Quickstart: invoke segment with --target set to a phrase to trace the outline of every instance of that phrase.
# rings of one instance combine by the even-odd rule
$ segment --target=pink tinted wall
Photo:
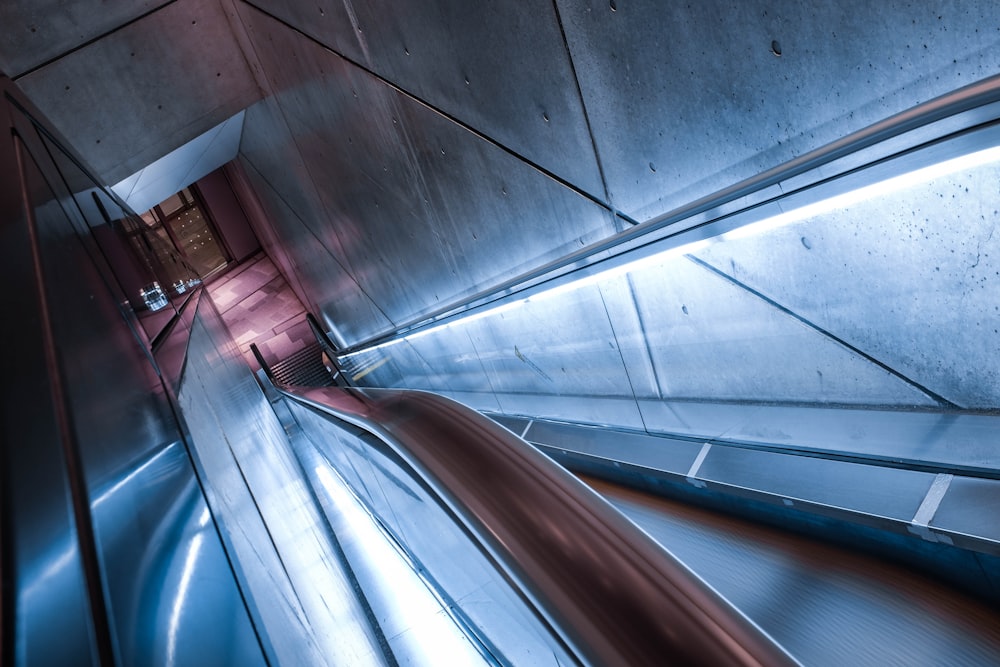
[[[231,187],[223,169],[221,168],[200,179],[196,184],[210,216],[222,238],[223,245],[227,248],[234,261],[242,261],[259,250],[260,244],[251,227],[245,213]]]

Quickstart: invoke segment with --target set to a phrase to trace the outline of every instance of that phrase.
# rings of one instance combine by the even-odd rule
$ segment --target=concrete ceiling
[[[0,4],[0,67],[12,78],[103,183],[117,183],[229,119],[262,96],[231,25],[233,6],[228,2],[192,0],[165,2],[33,2],[17,0]]]

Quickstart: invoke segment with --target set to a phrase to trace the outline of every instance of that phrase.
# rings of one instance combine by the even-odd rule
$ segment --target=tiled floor
[[[251,367],[255,370],[259,367],[249,349],[250,343],[256,343],[266,361],[272,365],[315,341],[305,318],[305,308],[266,254],[260,252],[212,281],[207,289],[230,331]]]

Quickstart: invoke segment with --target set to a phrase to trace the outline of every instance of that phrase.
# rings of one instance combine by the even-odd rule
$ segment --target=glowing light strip
[[[795,208],[757,222],[750,223],[720,235],[724,239],[737,239],[751,236],[795,222],[819,216],[840,209],[845,209],[853,205],[876,197],[890,194],[946,176],[992,163],[1000,160],[1000,145],[967,154],[866,185],[862,187]]]
[[[398,643],[397,650],[403,649],[407,659],[416,664],[485,664],[472,645],[428,588],[426,582],[417,575],[411,563],[393,546],[372,517],[349,491],[339,475],[324,465],[313,468],[324,490],[350,527],[350,531],[356,538],[351,542],[364,552],[364,557],[382,580],[393,582],[391,588],[379,585],[377,589],[368,592],[370,603],[378,606],[387,623],[404,628],[397,636],[408,638]]]
[[[637,258],[552,287],[525,298],[483,308],[467,316],[429,326],[413,333],[355,352],[348,357],[385,349],[406,341],[411,341],[459,325],[464,325],[486,317],[491,317],[528,303],[570,292],[650,266],[660,264],[674,257],[692,253],[713,243],[743,238],[850,206],[875,197],[889,194],[948,175],[1000,161],[1000,146],[992,146],[908,172],[885,178],[852,190],[793,208],[720,234],[709,239],[699,239],[670,248],[658,253]]]

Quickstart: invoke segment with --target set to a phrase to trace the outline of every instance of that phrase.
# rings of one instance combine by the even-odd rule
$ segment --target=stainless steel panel
[[[195,664],[210,656],[214,665],[261,665],[266,664],[227,558],[182,443],[177,442],[135,462],[95,489],[93,505],[95,523],[102,537],[103,567],[111,575],[108,588],[122,664],[164,665]]]
[[[995,444],[1000,418],[993,415],[958,414],[946,412],[922,412],[831,409],[785,406],[763,406],[726,432],[724,437],[736,440],[785,444],[797,444],[822,450],[852,452],[895,459],[931,461],[957,467],[976,467],[988,470],[1000,470],[1000,455]]]
[[[499,413],[501,411],[501,407],[496,397],[492,392],[488,393],[448,391],[441,394],[473,409],[483,411]]]
[[[997,72],[994,32],[982,28],[1000,22],[1000,8],[987,0],[956,4],[936,1],[916,9],[904,3],[813,5],[787,1],[776,3],[721,1],[665,5],[654,0],[562,2],[558,4],[613,204],[637,220],[646,220],[804,153],[918,103]]]
[[[338,472],[346,461],[350,462],[352,488],[367,508],[383,525],[442,601],[452,607],[451,613],[470,624],[484,645],[501,664],[559,665],[576,663],[558,641],[548,633],[524,598],[477,546],[441,502],[414,473],[408,464],[371,434],[343,426],[299,404],[289,402],[289,407],[297,422],[317,448],[311,457],[336,461]],[[397,626],[402,619],[398,616],[385,619],[387,636],[412,630],[407,626]],[[361,583],[364,588],[377,589],[385,586],[379,582],[386,574],[373,571]],[[337,498],[328,484],[318,486],[317,493],[332,500]]]
[[[637,403],[647,430],[651,433],[658,433],[693,436],[700,438],[722,437],[746,422],[754,415],[764,410],[763,406],[751,404],[715,403],[696,401],[639,400]]]
[[[617,432],[607,429],[556,423],[545,421],[533,421],[523,437],[533,443],[589,455],[610,461],[622,462],[656,470],[686,475],[702,448],[704,443],[694,440],[685,440],[663,437],[655,437],[639,433]]]
[[[928,576],[890,562],[704,510],[598,483],[595,488],[697,573],[805,665],[861,665],[868,666],[924,664],[995,665],[1000,654],[1000,620],[995,606],[983,604]]]
[[[4,579],[3,608],[4,639],[0,649],[5,664],[99,664],[90,617],[89,599],[80,553],[58,423],[58,406],[53,397],[53,379],[47,376],[44,344],[43,311],[35,289],[28,222],[21,200],[21,188],[11,139],[9,134],[0,143],[0,159],[6,176],[0,181],[3,207],[0,211],[0,248],[5,249],[0,271],[4,284],[12,287],[4,297],[5,326],[1,327],[3,391],[0,403],[0,507],[3,535],[2,572]],[[0,106],[4,123],[8,123],[9,106]],[[51,628],[59,627],[59,641],[52,641]]]
[[[486,415],[515,434],[519,436],[524,432],[530,421],[522,418],[508,416],[494,413],[486,413]]]
[[[496,398],[503,412],[513,415],[536,416],[554,420],[577,421],[587,424],[640,430],[644,428],[643,419],[633,398],[611,398],[596,396],[560,396],[544,394],[518,393],[497,393]]]
[[[743,238],[725,240],[695,254],[889,366],[962,407],[993,408],[1000,406],[1000,361],[994,351],[1000,348],[1000,311],[995,296],[1000,280],[1000,235],[993,234],[1000,221],[1000,197],[996,187],[1000,166],[990,164],[895,191],[799,222]]]
[[[570,655],[587,664],[645,664],[666,657],[689,664],[789,665],[787,655],[667,553],[555,463],[500,426],[458,404],[426,392],[373,389],[283,389],[286,396],[328,416],[365,429],[382,440],[390,457],[404,463],[438,503],[449,508],[448,517],[471,539],[474,551],[488,555],[501,572],[518,585],[544,624],[535,627],[561,639]],[[566,661],[554,652],[552,659],[559,663]],[[420,523],[433,525],[430,517]]]
[[[710,450],[698,470],[696,477],[788,497],[794,500],[803,500],[908,522],[913,518],[934,478],[934,474],[829,460],[719,446]]]
[[[178,0],[19,79],[17,83],[62,135],[71,139],[72,145],[105,183],[116,183],[239,112],[261,97],[231,29],[222,3]]]
[[[185,370],[178,399],[191,438],[195,460],[207,482],[206,493],[249,599],[257,625],[268,648],[270,664],[315,665],[352,664],[386,664],[379,641],[336,553],[327,527],[290,448],[286,434],[210,299],[202,299],[193,325]]]
[[[304,162],[344,243],[345,261],[370,296],[390,320],[401,321],[495,283],[515,273],[613,233],[615,225],[605,211],[517,159],[324,50],[260,14],[247,11],[261,60]],[[265,178],[286,164],[250,159]],[[341,320],[333,303],[326,317],[333,321]]]
[[[0,24],[5,28],[0,38],[0,71],[14,77],[57,57],[155,8],[164,0],[91,0],[68,2],[61,0],[14,0],[0,3]]]
[[[935,528],[986,538],[1000,545],[1000,523],[995,518],[1000,507],[1000,481],[956,476],[951,481],[945,494],[941,499],[930,525]]]
[[[11,545],[26,586],[16,589],[22,604],[16,664],[47,664],[47,656],[61,663],[87,662],[92,650],[78,639],[92,613],[97,637],[107,648],[101,662],[156,665],[204,659],[219,664],[261,664],[260,647],[187,456],[161,380],[111,272],[56,168],[73,169],[64,159],[54,164],[25,118],[18,116],[18,128],[27,143],[25,188],[36,228],[44,300],[31,289],[35,277],[28,273],[10,281],[28,301],[9,311],[11,330],[34,336],[5,347],[29,361],[27,381],[10,383],[4,393],[4,409],[19,409],[21,399],[38,405],[34,412],[22,412],[18,443],[10,474],[16,479],[13,523],[36,526]],[[77,609],[80,556],[88,552],[87,534],[90,530],[94,553],[90,609]],[[26,266],[10,257],[30,258],[32,250],[4,244],[5,262],[25,272]],[[49,503],[76,508],[76,526],[59,524]],[[48,327],[54,352],[49,364],[36,356],[37,346],[44,345]],[[52,603],[76,619],[53,617],[41,626],[37,620],[53,612]],[[79,474],[80,492],[67,497],[68,475]],[[21,505],[22,483],[30,484],[34,502]],[[206,632],[207,619],[226,618],[218,632]],[[43,455],[54,469],[37,469],[32,456]],[[61,425],[56,442],[46,441],[43,434]],[[46,553],[38,550],[39,537],[57,548]],[[197,604],[191,604],[190,585],[198,585]],[[66,172],[67,181],[80,180],[80,172]],[[58,628],[61,641],[53,641],[53,628]],[[50,186],[56,186],[64,195],[58,198]]]

